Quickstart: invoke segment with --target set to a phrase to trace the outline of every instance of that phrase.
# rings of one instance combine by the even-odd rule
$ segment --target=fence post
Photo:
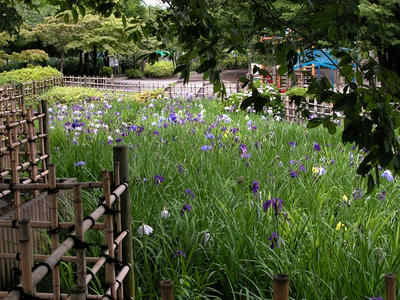
[[[386,300],[396,300],[396,291],[395,286],[396,282],[396,278],[395,274],[385,274],[386,292]]]
[[[71,300],[86,300],[86,288],[83,286],[77,285],[73,285],[71,289]]]
[[[276,300],[288,300],[289,298],[289,275],[285,274],[279,274],[274,276],[273,281],[273,293],[274,291],[273,299]]]
[[[133,261],[133,249],[131,221],[131,200],[129,190],[129,186],[124,193],[120,196],[121,202],[121,220],[122,230],[128,229],[129,231],[122,243],[123,260],[123,264],[130,264],[132,267],[130,271],[123,282],[124,299],[135,299],[135,287]],[[113,149],[113,159],[114,163],[119,162],[119,177],[121,183],[127,182],[128,183],[130,182],[129,177],[128,150],[127,146],[114,146]]]
[[[174,300],[173,285],[173,283],[169,280],[164,280],[160,281],[161,299],[164,300]]]
[[[50,153],[50,148],[49,129],[49,125],[48,108],[48,104],[47,100],[41,100],[42,112],[46,114],[45,115],[43,119],[43,131],[46,135],[45,139],[44,137],[45,149],[45,154],[49,155],[48,156],[45,160],[47,168],[48,168],[51,162]]]
[[[32,97],[35,101],[36,97],[36,82],[37,81],[33,80],[32,85],[32,90],[33,92]]]
[[[83,245],[84,241],[83,220],[82,194],[82,190],[79,184],[74,187],[73,191],[74,195],[74,219],[76,235],[77,240]],[[79,286],[84,288],[86,293],[86,262],[85,251],[84,247],[79,247],[76,251],[77,263],[77,281]]]
[[[18,224],[19,228],[19,250],[21,262],[22,281],[23,291],[26,295],[33,296],[34,294],[34,288],[32,278],[33,254],[31,234],[31,228],[29,219],[21,219]]]

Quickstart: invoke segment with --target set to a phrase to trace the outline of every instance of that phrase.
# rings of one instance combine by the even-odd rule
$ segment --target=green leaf
[[[367,193],[371,193],[374,189],[375,185],[374,180],[372,174],[369,174],[368,177],[368,186]]]
[[[79,13],[80,11],[81,16],[85,16],[85,7],[81,5],[78,5]]]
[[[75,8],[71,10],[71,11],[73,18],[74,22],[77,23],[78,19],[78,14],[76,9]]]
[[[287,65],[285,64],[284,64],[280,66],[278,70],[278,74],[281,75],[283,75],[287,73],[288,71]]]
[[[328,129],[328,132],[332,135],[336,133],[336,125],[329,119],[331,118],[326,118],[323,122],[323,127]]]
[[[69,14],[68,13],[64,13],[64,21],[65,23],[69,23]]]
[[[307,124],[307,128],[315,128],[322,124],[323,123],[325,119],[323,118],[314,118],[310,120],[309,120]]]

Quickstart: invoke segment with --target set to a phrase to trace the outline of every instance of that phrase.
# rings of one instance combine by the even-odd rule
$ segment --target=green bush
[[[164,95],[164,91],[162,89],[151,91],[146,90],[140,93],[131,93],[123,94],[118,92],[98,90],[92,88],[78,87],[54,87],[40,96],[39,100],[47,100],[51,104],[57,103],[66,104],[76,104],[86,100],[93,101],[98,101],[107,99],[110,100],[120,99],[124,101],[130,101],[142,103],[148,102],[152,99],[157,98]]]
[[[35,80],[41,80],[49,78],[61,76],[61,73],[57,70],[51,67],[42,67],[39,66],[31,68],[26,68],[5,72],[0,73],[0,86],[6,84],[13,83],[11,82],[20,83],[27,82]]]
[[[126,74],[128,78],[133,79],[139,78],[143,78],[144,74],[143,73],[140,69],[127,69],[125,73]]]
[[[295,96],[301,96],[305,97],[307,93],[307,88],[301,87],[299,87],[295,86],[290,88],[285,92],[285,96],[290,96],[288,97]]]
[[[51,103],[74,104],[88,99],[99,100],[104,97],[104,91],[102,91],[90,88],[80,87],[54,87],[40,96],[40,99],[47,100]]]
[[[196,71],[196,70],[200,65],[200,63],[198,62],[191,62],[190,69],[190,71]]]
[[[268,98],[268,100],[262,112],[262,114],[269,116],[277,116],[280,118],[284,115],[285,111],[285,104],[282,99],[282,97],[278,89],[275,85],[271,84],[264,84],[259,81],[254,81],[254,88],[256,88],[260,94]],[[226,100],[221,102],[221,104],[225,110],[234,111],[240,111],[240,106],[243,100],[251,96],[251,93],[247,91],[241,91],[241,92],[230,95]],[[247,109],[247,112],[255,112],[254,107],[250,107],[252,108]]]
[[[169,77],[173,75],[174,67],[173,63],[168,61],[159,61],[151,65],[149,64],[146,65],[144,71],[146,77],[152,77],[156,78]]]
[[[111,77],[113,73],[113,69],[112,68],[107,66],[104,66],[100,69],[99,76]]]

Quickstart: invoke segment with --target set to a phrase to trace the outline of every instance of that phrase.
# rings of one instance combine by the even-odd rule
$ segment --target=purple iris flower
[[[280,198],[272,198],[263,203],[263,209],[265,212],[271,207],[274,209],[276,216],[282,208],[282,204],[285,202]]]
[[[117,138],[116,141],[118,143],[122,141],[122,138]]]
[[[74,120],[72,124],[71,123],[72,128],[80,127],[80,125],[77,120]]]
[[[194,191],[193,193],[190,189],[186,189],[186,194],[190,196],[194,199],[195,198]]]
[[[215,139],[215,137],[212,133],[208,133],[204,136],[208,139]]]
[[[256,194],[260,188],[259,182],[257,181],[253,181],[252,188],[251,188],[253,193]]]
[[[291,171],[289,175],[290,175],[291,178],[295,178],[299,177],[298,173],[295,171]]]
[[[394,178],[391,171],[389,170],[385,170],[382,174],[381,176],[384,178],[385,178],[389,181],[392,181]]]
[[[383,201],[385,201],[386,193],[387,192],[383,190],[382,192],[377,195],[378,200]]]
[[[275,248],[279,247],[279,236],[276,232],[272,231],[272,233],[268,238],[268,239],[271,243],[270,247],[271,249],[275,249]]]
[[[208,145],[205,145],[201,147],[201,150],[205,152],[206,152],[212,149],[212,146]]]
[[[306,169],[304,165],[303,164],[299,166],[299,170],[305,172],[306,172]]]
[[[385,300],[383,297],[379,296],[377,297],[373,297],[369,299],[371,300]]]
[[[360,199],[363,195],[363,193],[362,189],[358,188],[354,190],[352,195],[353,195],[354,200]]]
[[[239,151],[241,155],[246,154],[247,152],[247,146],[244,144],[240,144],[239,147]]]
[[[80,161],[74,164],[75,167],[80,166],[82,166],[86,164],[86,162],[82,161]]]
[[[164,181],[164,177],[161,175],[156,174],[154,177],[155,185],[159,185],[160,183]]]
[[[182,208],[180,213],[181,213],[182,216],[185,212],[185,211],[190,212],[191,210],[191,206],[188,204],[184,204],[184,206]]]
[[[292,141],[293,142],[289,142],[289,144],[292,148],[296,148],[296,142]]]
[[[321,151],[321,149],[320,145],[316,142],[314,142],[314,150],[317,151]]]
[[[186,258],[186,254],[181,250],[180,251],[179,249],[175,251],[174,256],[176,258],[180,257],[185,258]]]

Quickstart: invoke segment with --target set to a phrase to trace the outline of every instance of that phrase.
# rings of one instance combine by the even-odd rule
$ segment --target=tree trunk
[[[61,52],[60,67],[60,71],[63,75],[64,60],[64,56],[65,54],[64,52],[64,48]]]
[[[79,74],[82,75],[83,73],[83,63],[82,65],[83,52],[81,51],[79,51]]]
[[[400,76],[400,45],[393,45],[395,46],[390,46],[386,48],[382,51],[378,51],[379,64],[384,67],[393,71],[398,75]]]
[[[107,50],[105,53],[104,65],[106,66],[109,66],[109,54]]]
[[[84,67],[85,75],[89,75],[89,53],[84,53]]]
[[[93,67],[92,65],[93,71],[93,75],[96,76],[97,74],[97,46],[94,45],[93,48],[92,55],[92,59]]]

